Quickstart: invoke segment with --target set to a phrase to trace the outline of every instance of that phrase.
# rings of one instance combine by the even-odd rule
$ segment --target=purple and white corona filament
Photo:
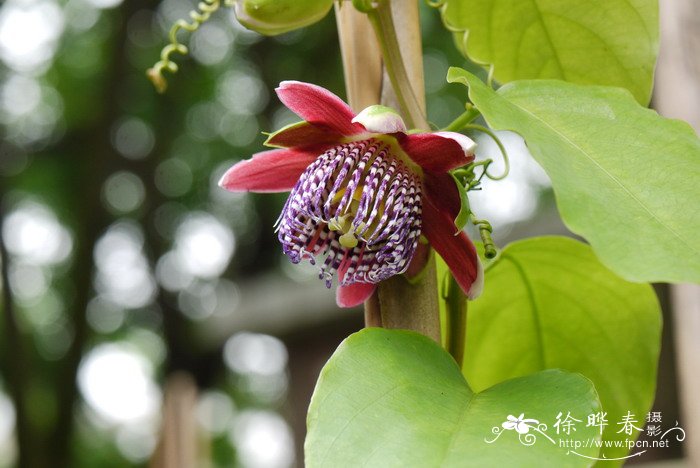
[[[342,286],[354,283],[377,283],[394,275],[405,272],[416,249],[421,231],[421,180],[400,159],[391,154],[391,146],[380,139],[370,139],[344,144],[328,149],[307,168],[296,183],[281,214],[278,234],[284,252],[294,264],[308,258],[314,264],[316,257],[326,256],[319,275],[330,289],[334,274],[340,272]]]
[[[330,288],[334,275],[338,277],[337,301],[340,306],[349,307],[361,303],[371,295],[379,282],[406,271],[420,256],[414,256],[423,235],[446,262],[460,286],[469,297],[475,297],[481,290],[483,273],[475,248],[464,232],[455,232],[454,220],[460,209],[461,200],[456,186],[448,171],[473,162],[474,142],[463,135],[451,132],[409,133],[402,119],[395,111],[383,106],[371,106],[356,115],[344,102],[327,90],[311,84],[287,81],[276,90],[281,102],[305,120],[286,127],[270,135],[265,144],[279,149],[255,154],[252,159],[240,162],[227,171],[219,184],[230,191],[291,192],[278,221],[278,236],[285,254],[294,264],[306,260],[320,263],[320,277]]]

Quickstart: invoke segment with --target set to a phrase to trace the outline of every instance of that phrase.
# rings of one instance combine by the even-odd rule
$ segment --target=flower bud
[[[333,0],[237,0],[234,6],[238,21],[247,28],[262,34],[271,36],[280,34],[304,27],[321,20],[329,11],[333,4]]]

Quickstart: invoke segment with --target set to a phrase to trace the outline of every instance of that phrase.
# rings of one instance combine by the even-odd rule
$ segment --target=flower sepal
[[[328,129],[323,128],[305,121],[300,121],[285,126],[274,132],[267,134],[267,138],[263,144],[268,147],[277,148],[289,148],[323,144],[332,144],[340,140],[342,136],[338,133]]]

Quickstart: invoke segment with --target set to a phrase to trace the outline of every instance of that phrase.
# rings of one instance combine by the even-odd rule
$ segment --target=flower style
[[[305,120],[285,127],[269,136],[265,144],[278,149],[257,153],[251,159],[237,163],[225,173],[219,184],[229,191],[277,192],[292,190],[278,221],[278,237],[288,258],[295,264],[307,258],[313,265],[317,257],[325,257],[319,275],[330,289],[334,274],[338,273],[337,303],[344,308],[360,304],[372,294],[378,282],[411,269],[419,271],[428,256],[415,254],[425,247],[418,242],[422,233],[446,262],[463,291],[472,299],[479,294],[483,283],[483,271],[474,246],[464,232],[457,232],[453,221],[461,206],[459,192],[448,171],[472,162],[475,143],[464,135],[452,132],[408,133],[404,122],[396,112],[384,106],[370,106],[356,116],[345,102],[324,88],[302,82],[284,81],[276,90],[281,102]]]

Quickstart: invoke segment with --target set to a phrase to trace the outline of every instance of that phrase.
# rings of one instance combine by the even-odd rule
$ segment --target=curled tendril
[[[496,257],[497,251],[495,244],[492,238],[492,233],[493,229],[489,221],[484,219],[477,219],[473,212],[470,216],[471,223],[477,227],[484,247],[484,254],[487,259],[492,259]]]
[[[184,30],[190,33],[194,32],[204,23],[209,20],[212,14],[218,10],[222,4],[227,7],[233,6],[236,0],[203,0],[198,3],[197,9],[189,11],[190,23],[183,19],[176,21],[171,28],[168,36],[169,40],[169,44],[164,47],[161,52],[160,59],[153,67],[147,70],[147,75],[156,88],[159,93],[163,93],[167,88],[167,81],[163,75],[163,70],[173,73],[178,72],[178,65],[170,59],[171,54],[175,52],[185,56],[188,52],[188,47],[178,41],[177,35],[180,30]]]
[[[492,161],[489,160],[473,163],[463,168],[452,171],[455,182],[464,186],[465,193],[474,190],[480,190],[480,186],[481,180],[486,173],[485,168],[478,177],[475,172],[476,167],[482,166],[486,166]],[[469,219],[473,225],[477,227],[484,247],[484,254],[487,259],[491,259],[497,257],[497,249],[492,238],[493,229],[489,221],[484,219],[478,219],[469,206]]]
[[[463,127],[465,129],[473,129],[486,134],[496,143],[503,158],[504,164],[504,170],[502,174],[495,176],[487,171],[493,161],[490,159],[483,161],[484,169],[483,173],[490,179],[495,181],[504,179],[509,174],[510,168],[509,156],[505,147],[497,135],[492,131],[486,127],[475,124],[468,124]]]

